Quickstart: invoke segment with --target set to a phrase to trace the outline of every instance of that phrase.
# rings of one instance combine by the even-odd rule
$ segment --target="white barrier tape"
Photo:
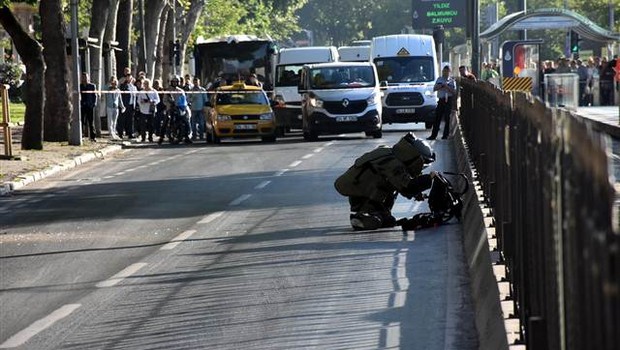
[[[130,94],[135,94],[135,95],[148,93],[167,94],[214,94],[212,93],[224,94],[231,93],[229,94],[258,93],[264,92],[267,93],[274,92],[271,90],[254,90],[256,91],[248,90],[219,90],[197,91],[159,91],[155,90],[147,91],[132,91],[110,90],[93,90],[89,91],[80,91],[80,93],[93,94],[107,94],[111,93]]]

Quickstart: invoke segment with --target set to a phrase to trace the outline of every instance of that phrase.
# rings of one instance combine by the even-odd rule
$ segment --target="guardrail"
[[[611,182],[605,135],[595,132],[582,120],[563,110],[546,108],[540,101],[531,99],[525,93],[500,91],[490,84],[460,79],[461,104],[460,121],[469,154],[492,212],[500,255],[506,266],[506,278],[511,284],[510,298],[514,303],[516,315],[520,321],[521,341],[530,349],[616,349],[620,341],[620,241],[618,218],[617,195]]]

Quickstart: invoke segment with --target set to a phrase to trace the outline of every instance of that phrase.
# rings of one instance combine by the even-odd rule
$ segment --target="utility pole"
[[[70,138],[69,145],[82,146],[82,133],[79,86],[80,88],[80,62],[78,36],[78,0],[71,0],[71,41],[72,63],[72,109],[73,107],[72,118],[70,124]]]
[[[177,55],[179,55],[176,38],[177,34],[176,33],[176,0],[172,0],[172,43],[174,55],[173,54],[173,58],[171,61],[172,68],[172,72],[173,76],[177,76],[177,68],[176,63]]]
[[[146,48],[146,40],[145,33],[146,35],[145,24],[145,18],[144,2],[143,0],[139,0],[138,5],[139,7],[140,21],[141,41],[140,43],[142,51],[142,58],[141,56],[143,66],[145,73],[149,74],[146,72],[147,68],[146,55],[147,55]]]
[[[472,10],[473,16],[471,26],[472,24],[471,39],[472,48],[471,65],[471,70],[475,76],[479,77],[480,67],[480,41],[479,37],[480,31],[479,19],[480,15],[479,10],[479,0],[469,0],[473,2]]]

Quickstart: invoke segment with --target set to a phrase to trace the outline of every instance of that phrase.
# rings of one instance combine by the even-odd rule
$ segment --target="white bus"
[[[434,82],[440,75],[436,50],[433,37],[429,35],[404,34],[376,37],[372,39],[370,61],[376,65],[383,92],[383,123],[398,123],[423,122],[427,128],[431,128],[434,120],[434,114],[437,104],[437,95],[433,90]]]
[[[292,129],[302,129],[301,102],[301,97],[297,90],[298,85],[300,81],[300,72],[305,64],[335,62],[339,60],[338,49],[333,46],[317,46],[315,47],[306,47],[284,48],[279,51],[277,63],[275,71],[274,88],[274,99],[277,103],[275,110],[276,122],[279,134],[282,135]]]

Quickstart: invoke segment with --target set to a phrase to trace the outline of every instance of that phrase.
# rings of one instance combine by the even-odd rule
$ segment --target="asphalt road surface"
[[[300,136],[285,137],[274,143],[235,141],[219,145],[139,146],[101,161],[86,164],[77,170],[39,181],[0,201],[0,348],[24,349],[455,349],[464,350],[477,348],[468,277],[461,244],[463,231],[459,223],[405,234],[397,228],[354,234],[348,223],[348,201],[335,192],[332,182],[360,155],[382,144],[394,144],[409,126],[387,127],[382,139],[365,138],[362,134],[321,137],[318,142],[304,142]],[[433,146],[439,157],[430,169],[454,171],[451,141],[434,141]],[[397,218],[427,209],[426,204],[399,198],[393,212]],[[428,131],[416,130],[417,136],[428,137]]]

